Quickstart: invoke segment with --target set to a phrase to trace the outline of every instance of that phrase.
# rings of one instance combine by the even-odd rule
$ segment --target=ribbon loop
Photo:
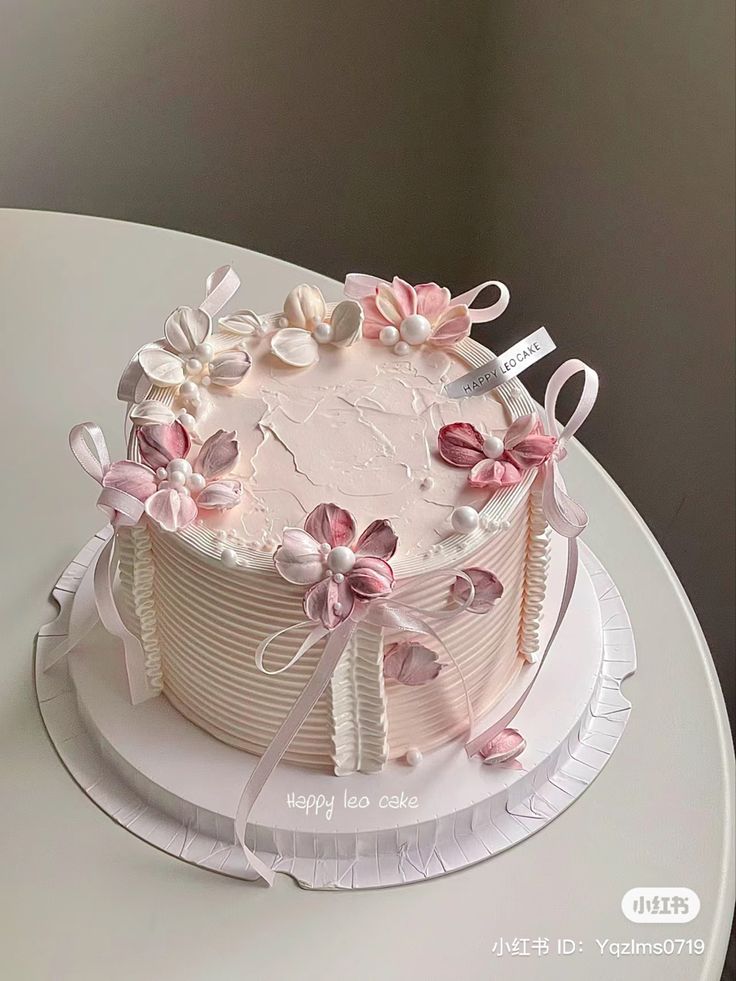
[[[510,300],[510,291],[501,281],[487,281],[452,299],[452,304],[464,304],[468,306],[471,323],[484,323],[497,319],[506,309]],[[500,295],[497,301],[489,306],[482,308],[474,308],[470,306],[480,293],[489,286],[495,286],[499,291]]]
[[[100,484],[110,465],[110,457],[104,436],[101,429],[96,423],[86,422],[73,427],[69,435],[69,444],[74,457],[87,474]]]
[[[230,264],[219,267],[207,277],[205,291],[205,297],[199,308],[213,319],[216,315],[235,294],[240,286],[240,279]]]

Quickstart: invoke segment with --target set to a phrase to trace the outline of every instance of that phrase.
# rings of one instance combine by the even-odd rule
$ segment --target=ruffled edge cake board
[[[512,724],[527,739],[521,770],[483,765],[479,757],[468,759],[461,738],[431,753],[415,768],[393,761],[380,774],[341,776],[280,764],[254,807],[246,843],[267,863],[307,888],[352,889],[399,885],[439,876],[477,863],[511,847],[547,825],[585,791],[614,752],[632,708],[621,692],[621,682],[636,670],[635,647],[630,622],[617,588],[595,556],[584,545],[575,591],[565,621],[527,701]],[[80,788],[116,822],[146,842],[192,864],[243,879],[255,878],[233,836],[233,817],[240,794],[256,758],[219,742],[188,722],[163,696],[134,707],[130,702],[119,644],[97,625],[71,653],[43,674],[42,646],[56,645],[69,629],[70,618],[79,623],[96,616],[86,569],[106,538],[101,532],[72,561],[53,590],[61,614],[38,632],[36,656],[36,689],[42,718],[58,756]],[[554,620],[563,577],[565,542],[555,539],[542,643]],[[517,698],[536,666],[525,666],[515,686],[484,722],[491,724]],[[288,806],[289,796],[326,798],[318,813]],[[403,796],[405,806],[389,807],[389,799]],[[416,807],[407,807],[407,798],[416,798]],[[327,802],[335,797],[329,819]]]

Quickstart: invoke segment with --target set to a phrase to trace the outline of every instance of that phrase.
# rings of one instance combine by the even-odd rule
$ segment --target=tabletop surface
[[[685,979],[719,979],[733,910],[733,751],[720,687],[700,628],[678,580],[648,529],[608,475],[578,443],[563,466],[568,488],[590,513],[589,543],[620,589],[633,623],[639,668],[623,687],[634,708],[623,738],[603,773],[569,810],[528,841],[470,869],[413,886],[356,893],[307,892],[282,875],[271,890],[212,874],[162,854],[117,826],[79,791],[59,762],[42,728],[32,686],[32,642],[39,625],[52,617],[49,589],[72,556],[100,525],[93,489],[67,451],[67,433],[74,423],[93,419],[106,431],[113,455],[123,452],[122,407],[114,398],[118,375],[133,350],[158,335],[164,318],[176,304],[199,302],[207,273],[231,261],[242,279],[239,304],[263,311],[279,309],[289,288],[303,280],[320,285],[329,300],[340,297],[340,284],[284,262],[233,246],[167,230],[102,219],[0,209],[0,295],[2,299],[4,458],[1,490],[6,520],[0,570],[4,653],[0,659],[2,851],[3,888],[0,900],[0,968],[4,977],[23,979],[127,979],[416,978]],[[686,886],[700,895],[701,912],[692,923],[673,926],[632,925],[619,909],[624,892],[636,886]],[[704,954],[688,953],[687,943],[659,956],[611,948],[612,941],[661,941],[703,939]],[[513,941],[545,940],[528,953],[511,953]]]

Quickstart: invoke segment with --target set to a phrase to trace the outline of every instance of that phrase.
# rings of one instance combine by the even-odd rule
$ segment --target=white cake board
[[[635,670],[635,647],[630,622],[617,589],[596,558],[583,545],[581,566],[569,612],[532,692],[513,723],[528,741],[518,770],[483,765],[479,757],[467,759],[461,739],[428,754],[416,769],[394,761],[381,773],[342,777],[283,764],[273,773],[253,811],[246,842],[265,862],[309,888],[351,889],[398,885],[449,873],[497,854],[540,830],[577,799],[599,773],[616,747],[630,714],[630,704],[621,694],[620,683]],[[102,533],[90,541],[65,571],[53,593],[62,610],[56,620],[41,629],[37,642],[36,685],[41,714],[52,743],[75,781],[103,811],[138,837],[180,859],[211,870],[246,879],[254,878],[233,835],[233,816],[241,792],[256,758],[219,742],[190,723],[163,696],[134,707],[130,702],[119,643],[97,625],[69,656],[44,673],[40,670],[44,645],[54,645],[67,633],[70,619],[94,617],[94,604],[84,572],[106,537]],[[529,666],[504,700],[485,721],[489,724],[511,705],[536,667]],[[325,799],[319,811],[288,807],[289,796]],[[389,798],[402,796],[416,799],[416,806],[388,807]]]

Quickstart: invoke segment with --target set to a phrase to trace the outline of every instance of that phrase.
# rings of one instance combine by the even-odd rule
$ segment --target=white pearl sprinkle
[[[386,326],[379,332],[379,340],[382,345],[389,347],[393,347],[400,339],[400,334],[398,329],[394,326]]]
[[[333,611],[336,616],[338,616],[342,613],[343,607],[342,602],[335,602],[333,605]]]
[[[324,542],[320,544],[320,549],[321,553],[325,555],[329,554],[331,547],[328,542]]]
[[[201,371],[203,366],[201,362],[197,358],[192,358],[186,361],[185,367],[187,371],[191,374],[195,374]]]
[[[238,564],[238,560],[236,552],[230,548],[226,548],[221,551],[220,558],[223,564],[227,568],[235,568]]]
[[[483,451],[487,459],[496,460],[500,458],[504,451],[504,444],[502,439],[494,435],[491,434],[486,436],[483,443]]]
[[[159,467],[156,471],[156,475],[159,480],[165,480],[168,475],[167,469],[163,467]]]
[[[184,412],[179,417],[179,421],[184,428],[188,430],[193,429],[196,424],[195,418],[191,414]]]
[[[187,380],[180,385],[179,392],[185,398],[190,398],[198,393],[198,387],[196,383],[190,380]]]
[[[183,473],[187,476],[192,473],[192,467],[188,460],[181,458],[174,458],[168,465],[169,472],[174,472],[178,471]]]
[[[208,388],[211,384],[211,378],[208,376],[206,376],[201,379],[201,385],[206,388]]]
[[[333,577],[334,581],[339,584],[340,584],[345,581],[345,576],[341,573],[335,573]]]
[[[195,348],[194,353],[197,359],[199,360],[204,364],[208,363],[212,358],[213,354],[213,349],[211,345],[207,343],[202,343]]]
[[[453,511],[451,517],[451,523],[454,530],[459,534],[468,534],[477,529],[479,525],[479,515],[475,508],[468,506],[461,506]]]
[[[393,348],[394,353],[398,356],[404,356],[408,354],[410,349],[409,344],[404,341],[399,341]]]
[[[314,339],[320,344],[330,343],[334,337],[334,331],[331,324],[320,322],[315,325],[312,332]]]
[[[168,480],[170,484],[178,489],[182,487],[186,484],[186,475],[180,471],[176,470],[169,473]]]
[[[191,473],[187,479],[187,485],[191,491],[199,492],[205,488],[206,481],[203,475],[198,473]]]
[[[419,765],[423,761],[423,756],[420,750],[416,748],[411,748],[405,753],[405,758],[408,765],[414,767]]]
[[[277,326],[282,329],[288,327],[288,320],[286,316],[279,317],[277,322]]]
[[[349,548],[345,546],[337,546],[330,551],[327,557],[328,568],[335,573],[349,573],[354,566],[356,559],[354,552]]]
[[[423,315],[415,314],[404,319],[401,324],[400,329],[401,338],[409,344],[415,346],[424,343],[428,338],[431,331],[431,327],[429,321]]]

